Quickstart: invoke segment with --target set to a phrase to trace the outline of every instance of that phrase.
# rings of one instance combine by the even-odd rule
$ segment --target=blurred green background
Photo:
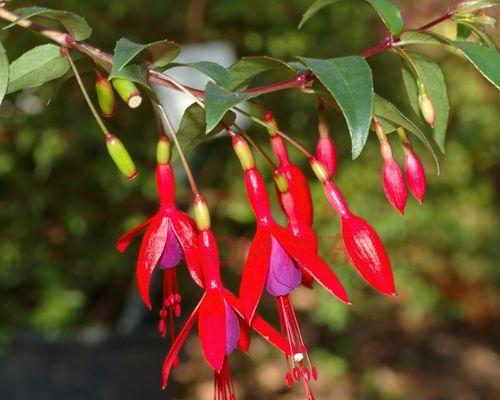
[[[446,155],[441,157],[442,174],[437,177],[430,155],[414,141],[428,171],[428,192],[423,207],[411,198],[403,218],[385,201],[380,180],[381,160],[376,139],[371,137],[360,159],[352,162],[346,125],[338,112],[330,111],[332,129],[341,159],[336,179],[354,211],[372,223],[382,237],[391,256],[397,281],[399,298],[385,298],[369,288],[345,260],[339,240],[339,225],[300,154],[292,151],[293,158],[310,176],[315,207],[315,222],[323,256],[332,264],[347,288],[354,306],[347,308],[318,289],[313,291],[299,290],[294,297],[307,342],[321,379],[312,386],[318,399],[394,400],[399,399],[500,399],[500,219],[500,192],[499,95],[467,62],[441,48],[428,48],[423,50],[437,60],[445,71],[452,108]],[[34,341],[72,342],[83,330],[118,335],[124,310],[133,297],[133,280],[137,243],[122,256],[113,248],[119,234],[154,212],[156,205],[153,177],[156,130],[152,114],[146,103],[135,113],[123,107],[109,123],[113,132],[119,133],[136,160],[141,176],[131,183],[121,178],[109,159],[98,130],[73,80],[67,83],[47,107],[55,85],[10,95],[0,109],[0,357],[8,357],[15,343],[26,335]],[[266,55],[287,59],[297,54],[323,58],[360,53],[385,36],[384,27],[367,5],[345,1],[318,14],[300,31],[295,27],[311,0],[234,0],[148,1],[130,0],[88,1],[41,0],[37,5],[68,9],[85,16],[95,30],[90,42],[111,51],[115,41],[124,36],[141,43],[167,38],[182,43],[227,40],[235,46],[239,56]],[[195,174],[213,210],[214,231],[221,239],[222,258],[232,260],[223,272],[228,285],[236,290],[242,263],[242,249],[254,232],[254,221],[244,194],[240,170],[226,138],[203,145],[192,155]],[[291,393],[284,390],[284,361],[256,339],[253,359],[236,356],[234,378],[240,399],[302,399],[300,384]],[[275,112],[281,127],[312,149],[316,140],[314,99],[293,90],[265,96],[262,101]],[[186,362],[174,373],[175,394],[182,399],[212,399],[211,377],[195,339],[189,341]],[[386,52],[371,59],[377,92],[407,109],[399,59]],[[435,0],[395,1],[402,8],[408,26],[415,27],[445,13],[453,2]],[[11,60],[45,39],[16,28],[0,33]],[[181,282],[186,314],[200,294],[183,272]],[[191,196],[180,170],[178,203],[187,210]],[[158,368],[146,372],[159,392],[161,352],[150,354]],[[154,333],[157,313],[145,314],[144,329]],[[263,313],[276,322],[272,300],[263,301]],[[266,136],[260,128],[252,127],[249,132],[266,146]],[[439,29],[442,33],[453,35],[455,27],[450,22]],[[149,337],[166,352],[168,347],[158,336]],[[261,78],[262,83],[281,78],[272,74]],[[401,151],[393,137],[395,152],[401,160]],[[272,173],[261,163],[269,182]],[[169,390],[159,398],[174,398]],[[33,2],[16,1],[21,7]],[[132,362],[130,374],[137,374]]]

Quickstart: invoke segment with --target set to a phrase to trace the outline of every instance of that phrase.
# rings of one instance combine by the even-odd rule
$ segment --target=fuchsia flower
[[[123,252],[127,248],[134,237],[142,230],[146,229],[141,244],[136,269],[136,276],[138,288],[142,299],[148,308],[151,308],[149,293],[150,283],[152,275],[157,266],[163,271],[164,282],[163,287],[163,302],[160,317],[159,329],[163,337],[166,335],[166,326],[167,318],[170,318],[171,339],[174,339],[173,324],[173,319],[180,316],[180,307],[181,297],[178,289],[176,267],[184,257],[190,275],[197,285],[202,286],[203,282],[202,272],[199,265],[198,242],[195,224],[191,218],[177,209],[174,202],[175,198],[175,183],[171,164],[158,162],[156,170],[156,182],[160,205],[158,212],[150,219],[120,237],[117,242],[118,251]]]
[[[245,183],[249,200],[257,220],[257,230],[249,250],[242,277],[239,296],[248,321],[253,321],[254,315],[264,289],[271,295],[277,298],[277,303],[283,335],[287,338],[290,344],[290,353],[287,359],[287,369],[286,380],[289,385],[302,377],[309,400],[313,398],[308,382],[312,379],[316,379],[316,371],[310,361],[289,296],[290,293],[301,284],[301,269],[306,271],[328,291],[345,303],[349,303],[345,289],[326,263],[304,242],[276,224],[272,218],[266,187],[260,172],[256,169],[252,154],[245,140],[233,132],[233,147],[241,162],[245,175]]]
[[[220,275],[219,258],[216,241],[210,228],[210,219],[205,201],[199,195],[196,200],[196,206],[200,260],[204,278],[203,286],[205,290],[202,298],[190,316],[174,341],[165,359],[163,367],[163,389],[167,386],[168,379],[171,369],[175,365],[178,354],[197,319],[200,340],[204,356],[214,371],[215,379],[214,400],[231,400],[235,399],[228,359],[228,355],[236,349],[242,330],[244,337],[246,329],[238,322],[238,315],[241,319],[244,313],[238,299],[224,288]],[[289,353],[287,341],[257,315],[250,326],[285,354]]]
[[[342,237],[346,251],[355,267],[364,279],[373,287],[382,293],[389,295],[396,295],[393,275],[389,259],[382,243],[380,239],[372,227],[364,220],[351,212],[342,194],[336,185],[328,179],[328,174],[326,170],[318,160],[312,158],[311,166],[317,177],[323,185],[326,196],[332,207],[341,219],[342,227]]]
[[[282,137],[276,134],[272,129],[268,129],[272,149],[277,158],[278,162],[277,172],[284,176],[287,182],[290,191],[297,206],[297,217],[308,225],[312,225],[313,215],[313,211],[311,195],[308,183],[304,175],[300,169],[290,161],[286,145]],[[264,116],[265,120],[274,127],[278,127],[272,113],[267,112]],[[279,195],[280,203],[283,207],[281,203],[281,198]]]
[[[418,156],[414,152],[410,150],[411,151],[405,151],[405,169],[406,179],[411,192],[416,199],[422,204],[425,195],[426,187],[426,178],[425,171],[421,162]]]

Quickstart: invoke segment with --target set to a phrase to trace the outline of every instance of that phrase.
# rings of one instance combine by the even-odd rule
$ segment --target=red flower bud
[[[354,265],[358,271],[368,283],[376,289],[384,294],[391,295],[396,295],[394,284],[394,280],[390,262],[382,242],[372,227],[364,220],[352,214],[349,214],[342,217],[342,236],[346,250]]]
[[[392,157],[384,160],[382,175],[383,177],[383,185],[386,196],[390,203],[403,215],[407,200],[407,190],[402,171],[396,161]]]
[[[422,164],[420,160],[416,154],[409,149],[405,151],[405,169],[406,179],[410,190],[414,197],[422,204],[425,194],[426,188],[426,178],[424,169]]]
[[[320,137],[316,147],[316,157],[323,165],[327,169],[329,180],[333,177],[335,173],[337,161],[337,157],[335,145],[333,140],[329,137]]]

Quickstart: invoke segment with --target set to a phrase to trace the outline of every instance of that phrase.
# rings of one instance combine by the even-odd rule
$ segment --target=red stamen
[[[235,396],[231,373],[229,363],[226,355],[221,371],[219,373],[215,372],[214,379],[214,400],[235,400]]]
[[[162,337],[166,337],[167,333],[167,318],[170,325],[169,333],[170,333],[171,342],[173,342],[175,338],[175,331],[174,320],[180,316],[181,312],[181,297],[179,293],[177,279],[177,273],[176,268],[168,268],[163,271],[163,294],[162,307],[159,313],[160,320],[159,323],[159,330]]]
[[[287,371],[285,377],[287,386],[291,386],[294,381],[298,381],[302,378],[307,396],[308,400],[314,400],[309,384],[310,379],[317,380],[317,372],[315,368],[312,364],[307,351],[289,295],[277,296],[277,303],[282,333],[287,339],[290,344],[290,352],[293,356],[286,356],[286,365]]]

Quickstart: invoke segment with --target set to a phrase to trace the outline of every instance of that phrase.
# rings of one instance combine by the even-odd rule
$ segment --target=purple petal
[[[239,324],[236,316],[232,309],[226,301],[224,301],[225,305],[226,317],[226,354],[229,355],[237,347],[239,338]]]
[[[270,266],[266,284],[266,291],[273,296],[279,296],[288,294],[300,285],[301,279],[301,272],[295,265],[292,260],[274,237],[272,239],[272,247],[270,261]]]
[[[163,269],[173,268],[177,266],[180,262],[182,258],[183,254],[182,249],[176,236],[170,224],[167,232],[167,236],[165,246],[162,254],[158,263],[160,268]]]

